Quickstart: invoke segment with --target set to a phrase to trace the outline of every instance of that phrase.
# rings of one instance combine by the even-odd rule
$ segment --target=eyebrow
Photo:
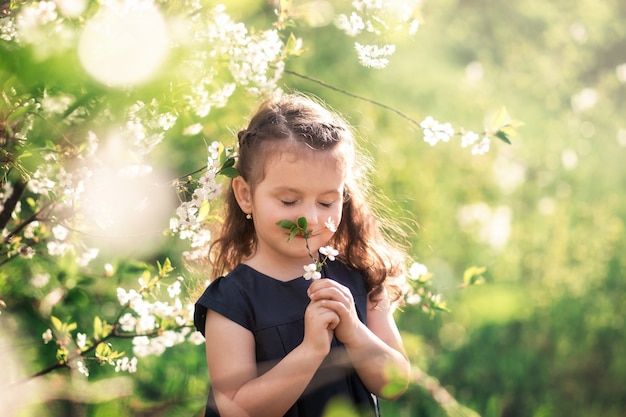
[[[285,192],[297,194],[302,194],[303,192],[302,190],[295,188],[287,186],[278,186],[274,188],[275,193],[276,192]],[[338,189],[331,189],[320,193],[320,195],[335,194],[341,195],[341,191]]]

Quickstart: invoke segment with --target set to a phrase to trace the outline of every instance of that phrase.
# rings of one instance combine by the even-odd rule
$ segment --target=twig
[[[327,83],[323,80],[319,79],[293,71],[285,69],[284,72],[291,75],[316,83],[324,87],[362,101],[364,101],[390,111],[400,116],[421,129],[420,122],[407,115],[407,114],[395,108],[380,102],[350,92]]]

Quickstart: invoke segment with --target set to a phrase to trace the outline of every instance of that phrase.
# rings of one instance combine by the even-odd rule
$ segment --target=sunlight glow
[[[142,253],[149,252],[159,241],[163,231],[167,228],[170,214],[174,209],[173,198],[165,184],[170,184],[165,174],[148,165],[135,162],[128,152],[128,146],[121,138],[110,137],[106,146],[98,155],[99,165],[92,167],[92,174],[85,184],[85,192],[82,209],[83,218],[88,231],[87,236],[94,240],[94,244],[104,250],[122,253],[129,250]]]
[[[105,85],[117,87],[138,84],[143,82],[153,76],[163,62],[167,54],[169,38],[165,21],[161,13],[152,6],[127,8],[104,6],[87,24],[81,37],[79,47],[79,55],[81,63],[89,74]]]

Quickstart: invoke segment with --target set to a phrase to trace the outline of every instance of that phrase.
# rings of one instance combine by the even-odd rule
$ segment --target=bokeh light
[[[116,8],[112,6],[104,6],[86,25],[79,42],[79,55],[81,63],[89,74],[100,82],[106,85],[116,87],[139,84],[148,80],[153,76],[163,62],[167,54],[169,37],[165,21],[160,12],[153,7]]]

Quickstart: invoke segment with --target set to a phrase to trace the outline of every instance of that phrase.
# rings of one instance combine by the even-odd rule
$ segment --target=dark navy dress
[[[254,335],[259,376],[268,370],[302,342],[304,335],[304,314],[309,302],[307,292],[310,282],[301,277],[284,282],[263,274],[242,263],[225,277],[220,277],[210,284],[196,303],[194,321],[196,328],[204,335],[207,308],[215,311],[251,331]],[[286,413],[284,417],[321,417],[330,401],[337,400],[347,402],[363,416],[378,416],[377,400],[364,386],[353,367],[344,363],[331,362],[337,352],[346,357],[342,343],[333,338],[331,352],[324,361],[300,398]],[[357,272],[349,269],[338,261],[325,264],[322,275],[336,281],[349,288],[352,293],[360,320],[365,324],[367,309],[367,295],[363,276]],[[207,405],[206,416],[219,416],[215,404],[212,391],[210,391]],[[205,335],[206,343],[211,343],[211,335]]]

